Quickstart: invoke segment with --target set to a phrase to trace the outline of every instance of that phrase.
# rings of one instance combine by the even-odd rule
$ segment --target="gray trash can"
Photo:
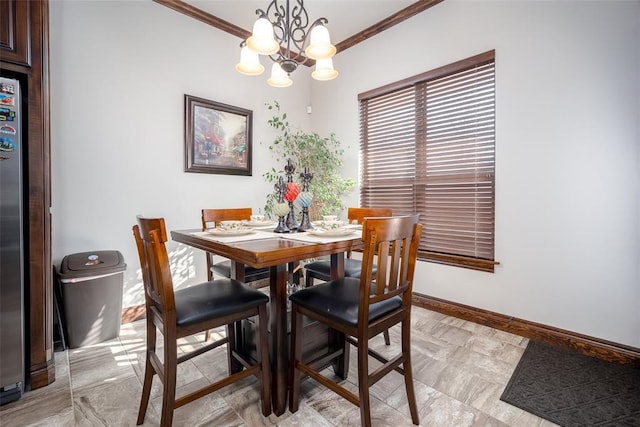
[[[115,338],[119,335],[121,322],[123,281],[124,271],[126,267],[122,254],[117,251],[98,251],[72,254],[64,257],[58,274],[62,293],[64,317],[69,348],[74,348],[94,344]]]

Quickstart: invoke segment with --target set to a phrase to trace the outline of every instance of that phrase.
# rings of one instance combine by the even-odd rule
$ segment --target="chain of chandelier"
[[[332,57],[336,54],[336,47],[331,44],[329,33],[325,25],[329,22],[326,18],[319,18],[309,25],[309,17],[302,0],[294,0],[295,5],[291,8],[290,1],[286,0],[284,5],[279,0],[272,0],[266,10],[259,9],[255,12],[259,16],[254,24],[252,34],[249,38],[241,43],[241,60],[236,66],[236,70],[242,74],[255,76],[263,73],[265,67],[260,63],[259,55],[268,56],[273,62],[270,76],[267,81],[269,85],[277,87],[287,87],[293,83],[289,75],[299,66],[315,60],[315,69],[312,73],[312,77],[317,80],[330,80],[337,77],[338,73],[333,67]]]

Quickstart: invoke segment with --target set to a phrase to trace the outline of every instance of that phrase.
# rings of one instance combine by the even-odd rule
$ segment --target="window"
[[[361,136],[360,146],[361,160],[361,203],[363,207],[390,207],[396,215],[419,212],[423,229],[419,255],[420,259],[494,272],[495,164],[495,95],[494,50],[359,95]]]

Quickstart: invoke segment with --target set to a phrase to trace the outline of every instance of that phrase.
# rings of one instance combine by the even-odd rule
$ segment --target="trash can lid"
[[[90,275],[105,274],[123,271],[127,268],[123,257],[119,251],[107,250],[103,251],[98,251],[78,253],[65,256],[62,261],[60,271],[61,278],[80,277]]]

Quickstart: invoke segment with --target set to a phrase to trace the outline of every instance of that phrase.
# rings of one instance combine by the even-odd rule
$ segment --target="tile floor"
[[[413,366],[421,426],[550,426],[554,424],[500,401],[500,396],[528,341],[524,338],[473,323],[415,307],[412,320]],[[56,381],[49,386],[26,393],[20,400],[0,407],[0,426],[135,426],[143,374],[144,320],[122,325],[120,338],[94,345],[55,353]],[[359,409],[345,400],[309,380],[304,381],[299,412],[263,418],[260,412],[257,381],[252,377],[175,410],[173,426],[360,426]],[[401,375],[391,373],[372,388],[372,408],[373,426],[412,426]],[[178,396],[199,385],[208,381],[226,368],[226,356],[223,348],[193,359],[180,366],[178,373]],[[144,426],[158,426],[161,403],[161,389],[156,378]],[[357,382],[356,369],[353,350],[348,381],[355,389]],[[184,341],[181,347],[197,346],[204,339],[201,334]],[[371,342],[381,351],[386,351],[382,337],[377,337]],[[398,342],[399,329],[391,331],[392,342]]]

